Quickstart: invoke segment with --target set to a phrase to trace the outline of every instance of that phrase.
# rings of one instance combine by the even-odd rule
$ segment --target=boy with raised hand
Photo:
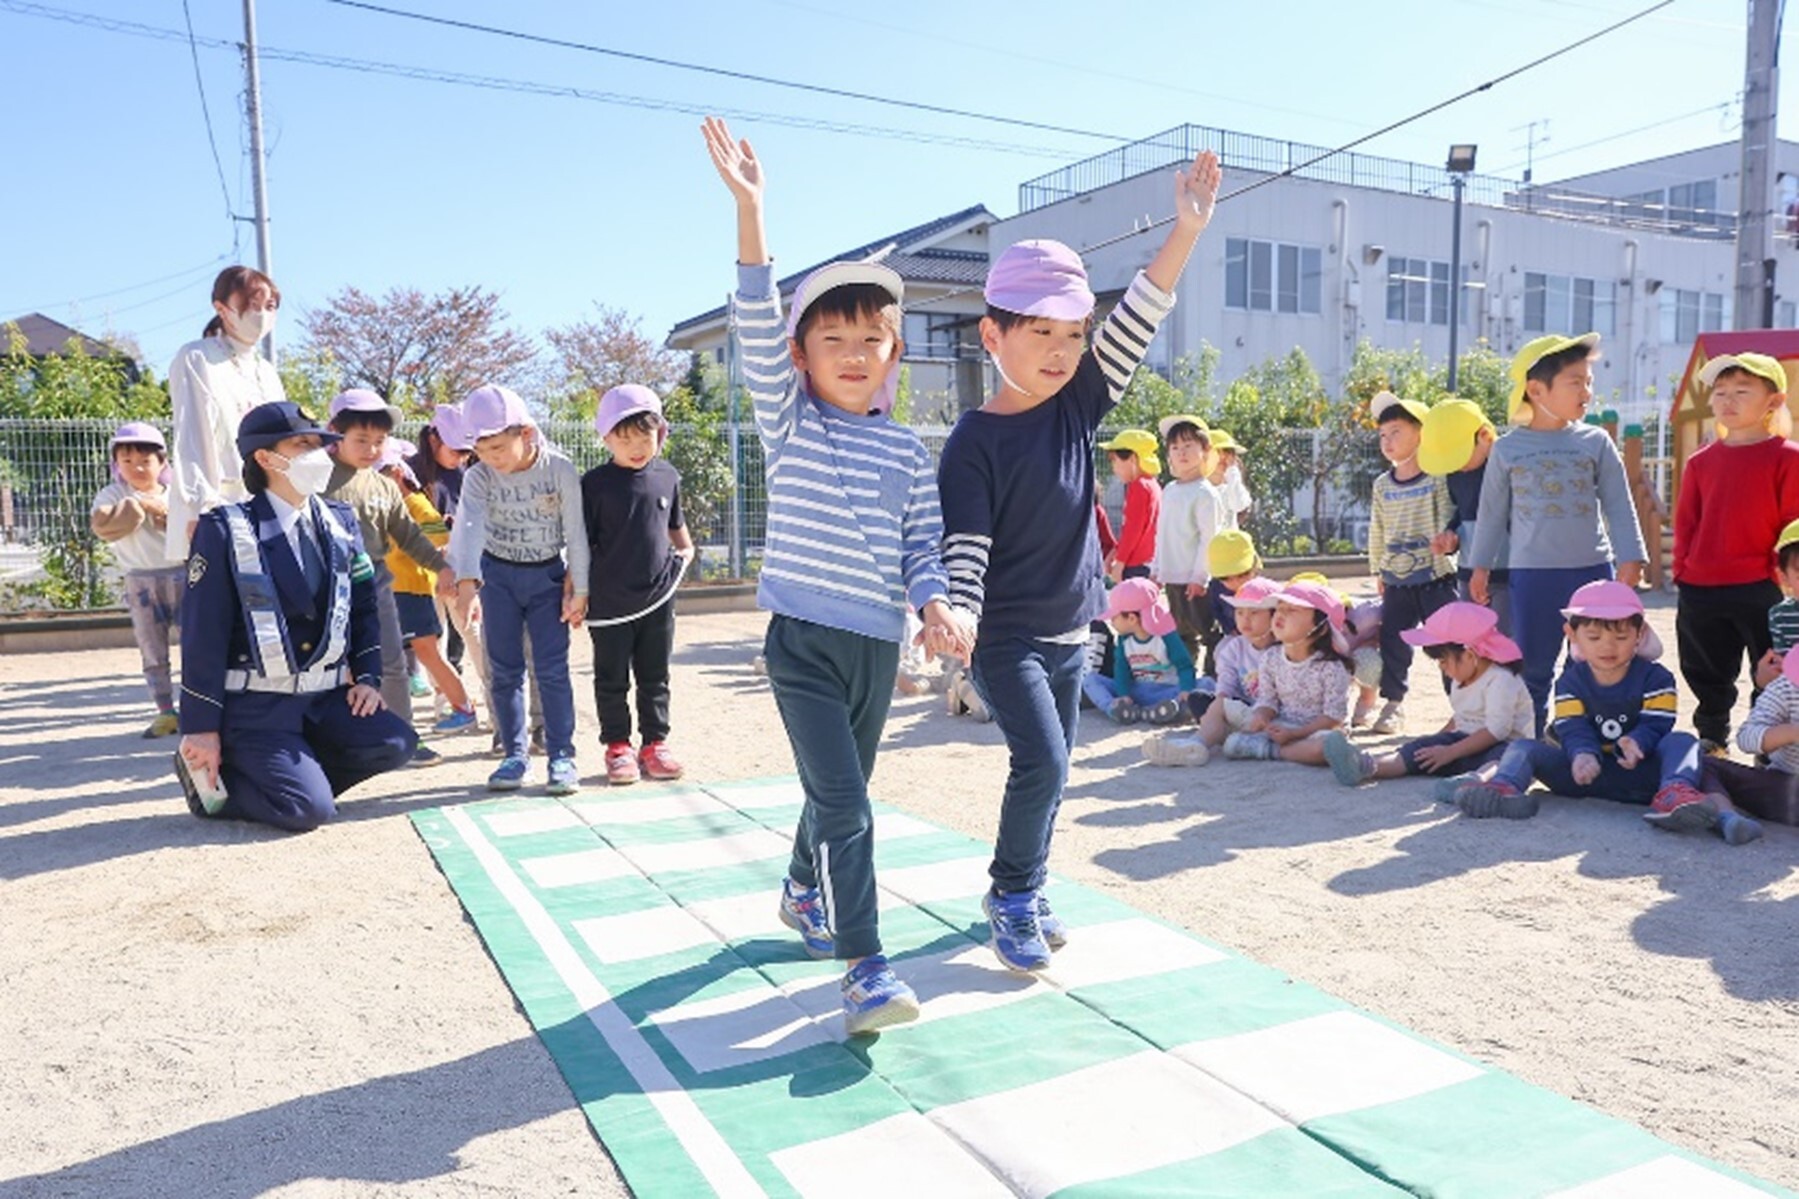
[[[1675,519],[1672,569],[1679,595],[1675,630],[1681,672],[1697,701],[1693,725],[1707,751],[1722,753],[1729,740],[1730,719],[1745,658],[1752,670],[1770,653],[1769,612],[1781,599],[1774,548],[1784,526],[1799,515],[1799,446],[1786,439],[1793,426],[1786,405],[1784,368],[1774,357],[1746,353],[1713,357],[1700,372],[1699,383],[1712,389],[1708,402],[1721,436],[1692,455],[1683,472]]]
[[[1221,174],[1216,156],[1207,150],[1176,175],[1174,228],[1147,268],[1139,273],[1089,345],[1094,300],[1080,256],[1062,243],[1036,239],[1011,246],[994,261],[986,283],[981,338],[999,373],[1000,388],[980,409],[963,414],[944,447],[938,475],[946,527],[943,555],[955,604],[978,614],[981,622],[971,664],[974,683],[1006,738],[1010,760],[987,896],[991,946],[1003,964],[1017,971],[1043,970],[1067,932],[1042,895],[1052,831],[1074,743],[1088,623],[1107,607],[1092,510],[1097,428],[1115,406],[1174,301],[1173,292],[1193,246],[1211,218]]]
[[[930,456],[916,434],[890,417],[899,375],[902,282],[895,271],[873,263],[832,263],[801,282],[784,322],[763,227],[764,171],[748,142],[735,142],[722,119],[708,118],[702,127],[713,164],[737,203],[739,283],[732,303],[734,323],[767,465],[768,534],[757,602],[772,613],[765,641],[766,670],[799,770],[806,799],[778,909],[782,922],[799,932],[808,955],[845,961],[848,968],[841,985],[846,1030],[853,1035],[917,1018],[917,997],[887,964],[879,934],[868,783],[893,691],[908,601],[919,611],[927,650],[967,657],[973,641],[968,619],[950,609],[939,546],[942,524]]]
[[[1427,408],[1422,403],[1382,390],[1370,400],[1370,411],[1378,430],[1380,450],[1392,468],[1376,477],[1372,485],[1368,542],[1370,566],[1383,600],[1379,642],[1382,665],[1379,692],[1384,704],[1372,723],[1372,732],[1384,735],[1405,731],[1403,707],[1414,650],[1400,635],[1422,624],[1434,611],[1455,600],[1454,566],[1435,541],[1452,519],[1449,492],[1443,480],[1424,473],[1417,460]]]

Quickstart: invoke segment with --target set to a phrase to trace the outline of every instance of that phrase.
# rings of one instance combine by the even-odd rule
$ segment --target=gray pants
[[[177,566],[165,570],[128,572],[125,576],[124,599],[130,615],[135,640],[140,652],[143,673],[152,698],[159,711],[174,710],[170,647],[180,619],[180,603],[186,580],[185,568]]]
[[[410,679],[393,590],[393,578],[384,560],[374,559],[374,579],[380,628],[382,669],[381,694],[387,708],[411,726],[413,721],[409,683]]]

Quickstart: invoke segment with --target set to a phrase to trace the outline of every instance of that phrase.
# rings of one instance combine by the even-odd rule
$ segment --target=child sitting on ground
[[[1344,618],[1342,603],[1332,590],[1311,582],[1291,582],[1281,589],[1273,621],[1273,634],[1278,645],[1262,657],[1254,709],[1242,730],[1229,735],[1222,746],[1225,757],[1236,759],[1277,759],[1309,765],[1325,766],[1322,735],[1343,725],[1348,715],[1349,666],[1345,657]]]
[[[1183,697],[1194,690],[1196,680],[1192,658],[1176,631],[1176,623],[1157,586],[1149,579],[1128,579],[1111,588],[1106,615],[1116,634],[1112,675],[1090,674],[1083,680],[1083,689],[1096,708],[1117,723],[1173,724],[1187,713]]]
[[[1130,429],[1122,432],[1099,448],[1107,450],[1112,471],[1124,488],[1123,520],[1112,555],[1106,561],[1107,574],[1115,582],[1125,579],[1149,576],[1157,542],[1162,494],[1157,478],[1161,470],[1155,437],[1145,430]]]
[[[1331,588],[1344,605],[1346,652],[1357,694],[1348,725],[1353,729],[1368,725],[1377,703],[1383,663],[1379,642],[1381,633],[1383,605],[1380,597],[1355,599],[1331,586],[1329,579],[1319,571],[1304,571],[1291,576],[1294,582],[1307,581]]]
[[[1700,827],[1714,826],[1726,841],[1736,845],[1761,836],[1760,823],[1738,812],[1731,801],[1759,817],[1790,825],[1799,824],[1799,743],[1799,648],[1792,648],[1783,656],[1780,674],[1757,696],[1750,714],[1737,733],[1737,743],[1745,752],[1767,758],[1767,766],[1749,766],[1718,757],[1708,757],[1703,764],[1708,805],[1680,811],[1681,822]]]
[[[1497,631],[1497,616],[1491,609],[1465,601],[1454,601],[1433,612],[1419,628],[1404,631],[1405,640],[1435,660],[1452,686],[1450,694],[1452,717],[1441,731],[1408,741],[1395,752],[1377,756],[1353,746],[1341,731],[1328,732],[1323,741],[1324,754],[1338,782],[1351,787],[1372,779],[1401,777],[1410,774],[1460,774],[1462,784],[1477,781],[1474,771],[1498,762],[1509,742],[1534,736],[1534,709],[1520,672],[1521,653],[1515,643]]]
[[[1214,659],[1218,670],[1214,695],[1203,697],[1197,692],[1189,696],[1189,705],[1197,709],[1198,732],[1163,731],[1152,735],[1144,744],[1144,755],[1153,765],[1203,766],[1231,733],[1243,729],[1249,720],[1255,700],[1264,655],[1275,645],[1271,620],[1282,589],[1277,582],[1264,577],[1249,578],[1222,602],[1234,610],[1238,632],[1220,642]]]
[[[1649,805],[1646,820],[1669,827],[1687,827],[1694,814],[1677,814],[1682,807],[1706,802],[1700,790],[1700,750],[1694,735],[1673,731],[1677,702],[1673,675],[1656,661],[1662,649],[1633,586],[1601,579],[1577,588],[1563,612],[1569,659],[1554,687],[1553,741],[1517,740],[1506,750],[1491,780],[1464,784],[1454,792],[1453,800],[1467,817],[1522,819],[1536,815],[1539,800],[1527,790],[1533,781],[1543,781],[1553,793],[1570,797],[1595,797]]]
[[[141,736],[152,739],[178,733],[169,651],[178,622],[187,564],[169,555],[167,546],[168,452],[162,433],[148,423],[132,422],[119,426],[108,443],[112,481],[93,498],[90,517],[91,530],[110,546],[125,571],[124,594],[145,679],[158,714]]]

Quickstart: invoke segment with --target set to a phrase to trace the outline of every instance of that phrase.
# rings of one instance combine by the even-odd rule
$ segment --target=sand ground
[[[347,800],[340,822],[303,837],[189,817],[167,769],[173,742],[138,740],[145,704],[133,649],[0,658],[0,1144],[0,1196],[607,1196],[628,1194],[405,817],[411,810],[481,797],[486,737],[448,739],[446,765],[377,779]],[[1799,830],[1772,826],[1766,840],[1734,850],[1712,836],[1659,834],[1622,804],[1551,800],[1531,822],[1469,821],[1431,803],[1426,783],[1409,779],[1349,792],[1323,771],[1281,764],[1218,763],[1186,772],[1144,765],[1140,730],[1114,727],[1088,712],[1056,835],[1053,868],[1499,1067],[1767,1179],[1799,1188]],[[676,666],[676,742],[698,781],[791,773],[791,761],[767,687],[748,670],[765,618],[745,613],[682,618]],[[996,728],[946,716],[937,695],[896,701],[875,780],[878,797],[976,837],[991,838],[1007,760]],[[583,767],[599,786],[586,640],[576,642]],[[1448,707],[1419,660],[1412,728],[1438,727]],[[1671,609],[1652,613],[1671,646]]]

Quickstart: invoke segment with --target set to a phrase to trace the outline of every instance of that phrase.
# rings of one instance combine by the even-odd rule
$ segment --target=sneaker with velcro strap
[[[784,880],[778,910],[781,923],[799,933],[807,955],[821,961],[835,956],[834,935],[828,925],[819,889],[800,887],[790,878]]]
[[[887,1027],[916,1020],[920,1013],[920,1004],[913,989],[898,978],[883,955],[875,954],[862,959],[845,974],[840,984],[846,1032],[852,1036],[872,1033]]]
[[[1003,965],[1014,971],[1029,973],[1047,969],[1051,960],[1051,950],[1044,937],[1039,914],[1039,892],[1032,890],[1005,893],[989,890],[983,898],[983,909],[988,918],[990,929],[989,944]]]

